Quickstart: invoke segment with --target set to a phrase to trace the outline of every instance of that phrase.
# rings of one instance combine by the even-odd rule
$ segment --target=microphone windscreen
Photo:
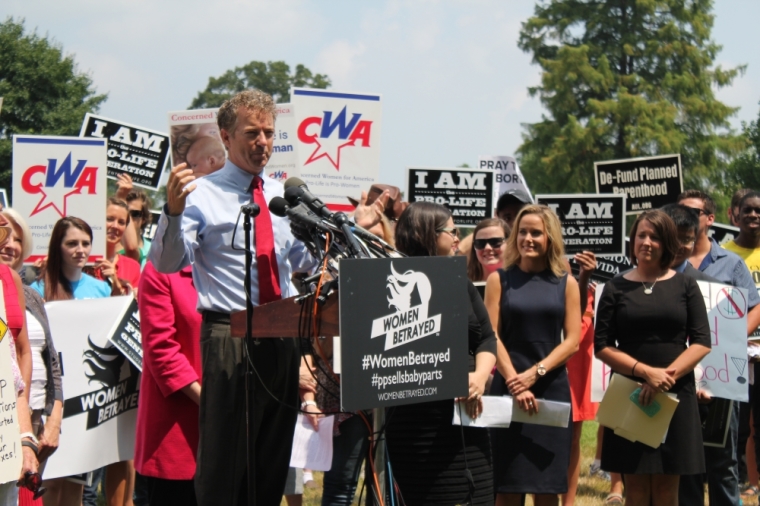
[[[271,213],[277,216],[282,217],[286,217],[286,212],[289,207],[288,203],[283,197],[275,196],[270,202],[268,207]]]
[[[304,181],[297,177],[291,177],[284,182],[284,187],[286,190],[292,187],[295,187],[306,186],[306,183]]]
[[[291,207],[295,207],[299,202],[300,198],[303,193],[303,189],[297,186],[293,186],[286,189],[284,193],[284,197]]]

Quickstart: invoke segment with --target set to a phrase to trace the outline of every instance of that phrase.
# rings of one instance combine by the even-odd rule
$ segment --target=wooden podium
[[[313,309],[313,298],[307,298],[297,301],[302,296],[296,296],[254,307],[252,318],[252,338],[288,337],[293,338],[312,336],[312,329],[305,326],[312,318],[310,316]],[[319,308],[319,319],[318,336],[334,336],[339,335],[339,299],[337,291],[333,291],[328,297],[324,305]],[[231,337],[244,338],[246,331],[246,311],[240,311],[230,314]]]

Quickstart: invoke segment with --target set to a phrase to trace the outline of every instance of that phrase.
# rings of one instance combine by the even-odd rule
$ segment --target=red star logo
[[[30,215],[32,216],[50,207],[51,207],[62,217],[67,216],[67,198],[72,195],[81,193],[81,187],[77,187],[70,191],[61,195],[51,195],[52,198],[46,203],[45,202],[49,195],[40,187],[39,191],[42,195],[42,197]],[[55,197],[59,197],[61,206],[57,205],[55,201]]]
[[[347,146],[354,146],[356,139],[352,139],[335,147],[335,156],[331,156],[327,149],[323,149],[323,145],[319,142],[319,138],[315,136],[314,141],[317,145],[314,151],[303,165],[307,165],[323,157],[327,158],[334,167],[338,170],[340,170],[340,163],[341,149]],[[320,150],[324,150],[322,153],[318,154]]]

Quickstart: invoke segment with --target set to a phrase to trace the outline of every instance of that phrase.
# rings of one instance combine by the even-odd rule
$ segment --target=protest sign
[[[626,254],[609,257],[601,257],[597,258],[597,267],[591,275],[590,280],[596,283],[602,284],[607,282],[615,276],[632,268],[632,266],[627,255],[629,248],[629,242],[626,237],[625,246]],[[573,275],[578,278],[580,270],[579,266],[573,257],[569,257],[569,261]]]
[[[665,155],[659,156],[597,162],[594,165],[596,188],[598,194],[622,193],[627,195],[627,214],[638,214],[646,210],[656,209],[670,203],[675,203],[677,197],[683,190],[683,179],[680,155]]]
[[[448,399],[467,395],[468,358],[466,334],[468,309],[466,259],[462,257],[417,257],[389,259],[343,259],[341,263],[340,290],[341,370],[344,378],[352,378],[341,383],[341,407],[347,411]]]
[[[353,206],[348,202],[347,197],[360,198],[361,192],[369,189],[371,185],[378,182],[382,112],[381,96],[376,94],[329,91],[316,89],[292,88],[291,95],[295,115],[297,168],[300,172],[300,178],[308,185],[311,192],[334,210],[353,211]]]
[[[7,197],[7,193],[6,189],[2,188],[1,190],[0,188],[0,204],[1,204],[3,208],[8,207],[9,207],[9,202]]]
[[[451,211],[454,222],[457,226],[473,227],[483,219],[491,217],[495,203],[493,199],[494,171],[465,168],[413,168],[409,167],[407,175],[407,197],[409,202],[417,202],[422,201],[438,203],[445,206]]]
[[[64,401],[64,408],[59,449],[49,458],[44,474],[45,479],[85,473],[115,462],[133,459],[139,382],[139,372],[109,340],[119,327],[133,300],[131,296],[49,302],[45,305],[51,331],[54,336],[61,361]]]
[[[295,146],[296,133],[294,109],[290,103],[277,104],[277,116],[275,122],[275,136],[272,155],[265,167],[265,172],[267,176],[282,182],[291,177],[300,177],[300,172],[297,168],[298,162]]]
[[[12,359],[11,350],[12,342],[7,322],[2,284],[0,282],[0,484],[18,480],[22,464],[22,451],[16,403],[16,392],[12,367]]]
[[[218,108],[212,109],[203,109],[168,112],[168,118],[171,152],[172,166],[176,166],[182,163],[187,163],[188,167],[201,174],[207,174],[222,167],[226,161],[226,150],[222,142],[217,123],[217,116]]]
[[[714,239],[718,244],[722,245],[736,238],[739,234],[739,228],[733,226],[717,223],[713,223],[707,231],[708,237]]]
[[[116,330],[110,338],[111,343],[135,366],[138,370],[142,371],[142,361],[143,353],[141,340],[140,317],[136,298],[134,298],[119,324]]]
[[[558,195],[536,195],[536,201],[549,207],[556,213],[562,223],[562,234],[566,254],[571,255],[585,251],[591,251],[597,256],[618,256],[625,255],[625,227],[626,223],[625,204],[626,195],[620,194],[601,195],[593,194],[568,194]]]
[[[746,334],[747,330],[747,290],[717,283],[698,281],[707,308],[712,346],[711,352],[696,366],[694,373],[698,388],[715,397],[746,402],[748,398],[748,388],[749,367],[747,356]],[[600,402],[609,384],[611,369],[594,357],[592,365],[592,377],[591,402]],[[597,306],[605,285],[598,285],[596,291],[596,302]]]
[[[143,238],[152,241],[155,235],[158,225],[158,221],[161,215],[161,210],[151,210],[151,222],[145,229],[143,234]]]
[[[93,234],[92,249],[88,261],[93,262],[105,255],[106,244],[105,223],[107,188],[106,178],[107,164],[105,139],[85,139],[72,137],[14,135],[13,140],[13,207],[29,225],[34,241],[34,247],[30,257],[23,261],[30,264],[47,256],[50,236],[56,222],[66,216],[74,216],[82,219],[91,226]]]
[[[159,188],[160,181],[169,150],[169,139],[166,134],[142,127],[137,126],[86,113],[79,137],[106,138],[108,147],[107,176],[112,179],[117,179],[118,174],[126,174],[130,176],[134,185],[156,190]]]
[[[746,402],[748,401],[749,366],[747,358],[747,326],[748,296],[747,289],[703,281],[698,281],[708,313],[712,343],[712,350],[697,366],[694,371],[698,387],[714,397]]]
[[[478,169],[489,170],[494,171],[494,193],[493,202],[496,203],[502,194],[511,189],[518,189],[524,191],[528,196],[532,195],[514,157],[509,156],[487,155],[481,155],[478,160]]]

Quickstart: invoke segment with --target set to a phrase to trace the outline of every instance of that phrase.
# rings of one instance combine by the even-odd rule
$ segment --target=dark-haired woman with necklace
[[[443,505],[466,504],[493,505],[492,468],[489,436],[486,429],[455,426],[451,424],[454,404],[451,400],[396,406],[388,416],[386,437],[392,472],[405,503],[411,505]],[[414,202],[404,211],[397,222],[395,235],[397,249],[410,256],[451,256],[456,253],[459,240],[459,234],[449,211],[441,205],[423,202]],[[469,397],[459,401],[472,417],[478,416],[482,408],[481,398],[484,392],[486,381],[495,363],[496,341],[483,303],[475,287],[468,281],[469,308],[467,336],[470,354]],[[468,479],[468,471],[472,477],[472,483]]]
[[[679,247],[676,226],[664,212],[656,210],[642,213],[633,225],[630,235],[630,257],[635,269],[613,279],[605,285],[597,311],[595,343],[596,357],[611,367],[615,374],[622,374],[642,384],[639,402],[646,407],[659,392],[672,392],[680,399],[664,441],[657,449],[630,441],[605,428],[601,466],[606,471],[625,474],[626,506],[673,505],[678,503],[679,476],[705,473],[705,464],[693,369],[710,350],[711,345],[707,315],[703,297],[694,278],[675,272],[670,266]]]

